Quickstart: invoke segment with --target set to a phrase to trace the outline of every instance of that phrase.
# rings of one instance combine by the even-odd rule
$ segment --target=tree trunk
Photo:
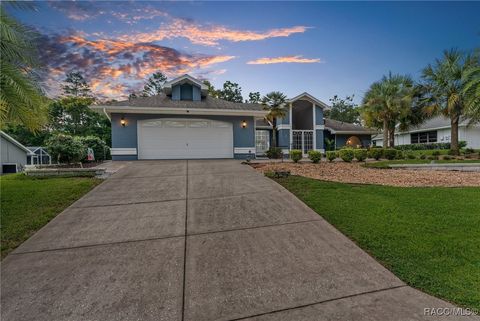
[[[276,148],[277,146],[277,122],[275,117],[272,121],[272,147]]]
[[[383,122],[383,148],[387,148],[388,147],[389,135],[388,127],[388,123],[386,119],[384,119]]]
[[[394,128],[390,128],[389,131],[389,148],[394,148],[395,142],[394,137],[395,139],[395,126]]]
[[[452,115],[451,118],[451,145],[450,149],[452,150],[452,154],[457,155],[459,155],[459,149],[458,132],[458,128],[459,116],[457,115]]]
[[[277,147],[277,129],[275,125],[272,129],[272,146],[273,148]]]

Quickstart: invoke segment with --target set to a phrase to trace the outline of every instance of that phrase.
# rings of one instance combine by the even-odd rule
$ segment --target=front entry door
[[[256,152],[257,155],[265,155],[266,151],[270,148],[270,134],[269,130],[256,130],[255,132]]]
[[[292,133],[292,149],[302,150],[303,155],[307,157],[308,151],[313,149],[313,131],[311,130],[293,130]]]

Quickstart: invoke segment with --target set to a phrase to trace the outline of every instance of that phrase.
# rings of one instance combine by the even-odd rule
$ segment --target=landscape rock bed
[[[407,187],[443,186],[448,187],[473,186],[480,187],[480,173],[476,172],[461,172],[425,170],[387,169],[382,169],[366,168],[357,163],[332,162],[332,163],[322,162],[318,164],[308,163],[270,163],[252,164],[252,167],[264,173],[274,171],[290,171],[292,175],[297,175],[322,180],[346,183],[372,184]]]

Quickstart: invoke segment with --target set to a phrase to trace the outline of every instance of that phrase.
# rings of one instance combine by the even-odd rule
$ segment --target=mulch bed
[[[262,172],[275,171],[290,171],[292,175],[297,175],[322,180],[346,183],[372,184],[383,185],[407,187],[442,186],[449,187],[472,186],[480,187],[480,173],[476,172],[440,171],[418,170],[394,169],[381,169],[367,168],[363,167],[358,163],[332,162],[333,163],[322,162],[318,164],[308,163],[271,163],[251,164],[255,169]]]

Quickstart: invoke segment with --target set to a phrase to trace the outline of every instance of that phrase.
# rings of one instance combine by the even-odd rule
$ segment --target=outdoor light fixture
[[[121,117],[121,118],[120,122],[122,127],[125,127],[126,125],[126,121],[124,117]]]
[[[241,123],[241,127],[244,128],[246,128],[247,127],[247,123],[244,119]]]

